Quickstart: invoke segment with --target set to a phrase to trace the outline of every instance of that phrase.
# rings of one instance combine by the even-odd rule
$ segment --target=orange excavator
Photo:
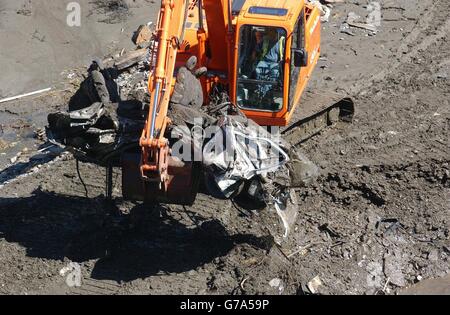
[[[329,125],[338,120],[350,120],[353,115],[353,104],[350,99],[332,95],[311,94],[305,95],[305,88],[319,59],[321,51],[321,12],[317,7],[304,0],[285,0],[281,1],[253,0],[162,0],[155,36],[157,43],[151,53],[152,66],[148,84],[151,101],[148,114],[140,141],[140,152],[128,152],[122,155],[123,183],[123,194],[126,199],[182,204],[190,204],[194,201],[198,188],[200,166],[195,162],[182,160],[172,155],[172,145],[168,130],[172,123],[169,117],[171,99],[176,83],[176,77],[179,69],[196,58],[198,69],[205,69],[200,78],[204,105],[210,104],[210,95],[219,87],[228,94],[230,102],[249,119],[262,126],[281,126],[286,139],[298,143],[314,134],[324,126]]]

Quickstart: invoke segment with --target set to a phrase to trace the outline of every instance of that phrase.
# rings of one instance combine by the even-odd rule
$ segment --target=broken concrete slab
[[[320,287],[323,285],[322,281],[319,276],[317,276],[314,278],[309,282],[308,281],[307,287],[312,294],[317,294]]]
[[[141,25],[134,34],[132,38],[133,43],[138,46],[142,48],[150,43],[153,33],[149,25]]]
[[[144,48],[143,49],[139,49],[134,51],[129,52],[123,55],[123,56],[116,60],[115,65],[115,66],[119,71],[130,67],[140,62],[144,61],[148,54],[148,49]]]

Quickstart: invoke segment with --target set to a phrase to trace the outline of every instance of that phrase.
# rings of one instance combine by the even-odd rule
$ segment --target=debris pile
[[[318,168],[302,155],[296,152],[286,143],[282,141],[279,131],[275,136],[245,117],[228,99],[227,95],[217,91],[210,96],[212,104],[203,107],[203,93],[199,78],[207,73],[207,68],[197,68],[197,57],[191,57],[183,68],[178,69],[176,82],[170,103],[169,116],[173,123],[164,137],[171,139],[188,139],[199,148],[204,171],[205,185],[210,192],[218,190],[222,197],[232,198],[244,192],[249,199],[272,206],[281,219],[284,229],[284,237],[288,236],[290,228],[295,222],[298,211],[297,203],[293,189],[306,184],[318,175]],[[139,150],[139,141],[149,111],[150,97],[147,87],[147,83],[155,62],[151,59],[158,45],[153,39],[149,40],[148,26],[141,26],[132,39],[138,46],[137,50],[121,55],[117,60],[111,59],[104,62],[94,60],[88,70],[88,75],[69,103],[69,111],[53,113],[48,116],[47,134],[53,143],[62,145],[73,153],[77,159],[105,166],[121,167],[121,155],[128,150]],[[198,128],[203,132],[197,146],[195,133]],[[148,43],[146,48],[139,48],[144,43]],[[176,154],[176,150],[172,147],[172,155]]]

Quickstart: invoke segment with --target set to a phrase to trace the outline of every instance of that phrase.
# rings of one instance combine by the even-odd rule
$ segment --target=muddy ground
[[[80,25],[67,24],[68,15],[74,10],[69,4],[75,2],[69,0],[57,1],[29,0],[6,0],[0,2],[0,65],[2,72],[0,79],[0,98],[11,96],[45,88],[56,85],[68,75],[63,71],[82,65],[89,65],[93,58],[119,51],[123,48],[128,49],[134,48],[130,40],[130,33],[134,31],[138,25],[147,23],[156,19],[160,2],[148,0],[114,0],[104,1],[81,0],[75,1],[80,5],[81,13]]]
[[[105,170],[89,164],[80,164],[80,171],[87,190],[78,178],[75,162],[70,155],[54,151],[49,153],[35,132],[44,126],[46,113],[65,107],[71,92],[70,80],[64,81],[65,92],[57,91],[42,96],[0,105],[2,131],[0,161],[3,170],[0,175],[0,294],[304,294],[309,281],[318,276],[322,284],[316,291],[320,294],[386,294],[434,292],[450,294],[450,141],[450,88],[448,78],[450,67],[449,21],[450,3],[445,0],[381,1],[383,18],[377,34],[361,29],[350,29],[354,36],[340,32],[340,26],[350,11],[367,16],[366,1],[354,0],[334,6],[330,22],[323,24],[322,57],[309,89],[344,91],[353,96],[357,104],[357,115],[353,124],[337,124],[300,146],[303,152],[321,168],[321,174],[316,183],[299,191],[299,217],[295,230],[281,247],[272,247],[266,236],[274,221],[268,219],[268,211],[244,210],[231,201],[217,200],[202,193],[193,207],[162,206],[153,208],[122,201],[120,197],[120,173],[116,170],[115,203],[110,206],[103,201]],[[69,288],[59,272],[71,262],[79,262],[82,272],[82,287]],[[123,217],[106,216],[109,208],[120,208]],[[126,23],[135,24],[130,16]]]

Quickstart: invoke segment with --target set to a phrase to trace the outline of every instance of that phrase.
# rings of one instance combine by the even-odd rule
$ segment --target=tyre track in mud
[[[394,60],[386,65],[383,70],[372,76],[362,81],[358,82],[348,89],[348,94],[356,96],[368,88],[374,83],[380,83],[392,73],[394,73],[401,65],[409,63],[413,59],[422,51],[426,50],[432,44],[446,36],[450,29],[450,21],[448,18],[448,13],[450,9],[450,2],[443,0],[436,0],[430,7],[428,11],[422,15],[422,18],[417,21],[413,29],[402,41],[396,52]]]
[[[449,221],[450,212],[449,165],[450,148],[449,144],[450,120],[448,97],[450,91],[447,79],[435,78],[436,68],[450,60],[448,38],[450,25],[447,14],[450,3],[438,0],[425,17],[417,23],[415,28],[398,50],[398,58],[376,76],[354,86],[358,111],[354,125],[342,125],[324,132],[302,147],[307,155],[321,165],[323,173],[317,184],[301,193],[302,224],[312,237],[315,229],[326,224],[334,233],[326,232],[331,239],[340,239],[344,244],[320,251],[312,257],[321,257],[323,263],[317,263],[307,257],[297,259],[299,268],[306,269],[300,273],[323,274],[326,278],[324,282],[339,280],[339,284],[323,288],[324,293],[336,293],[336,289],[356,293],[391,293],[403,287],[412,285],[423,278],[441,277],[450,272],[448,267]],[[338,279],[329,276],[333,271],[343,276]],[[343,265],[338,258],[349,261]]]

